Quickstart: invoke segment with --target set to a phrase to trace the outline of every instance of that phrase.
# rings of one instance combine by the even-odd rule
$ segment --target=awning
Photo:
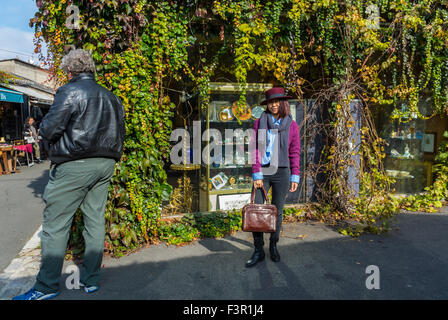
[[[23,98],[23,94],[20,92],[0,87],[0,101],[16,103],[22,103],[24,102]]]
[[[15,85],[9,85],[9,87],[22,93],[27,95],[30,99],[31,100],[37,100],[34,102],[51,105],[54,99],[54,95],[32,88],[23,86]]]

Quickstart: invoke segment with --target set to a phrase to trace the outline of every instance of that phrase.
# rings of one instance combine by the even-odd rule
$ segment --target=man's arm
[[[43,139],[47,140],[52,144],[58,141],[63,134],[70,119],[74,111],[75,106],[70,103],[71,98],[65,87],[60,87],[55,96],[54,101],[49,111],[44,118],[43,118],[39,128],[39,132]]]

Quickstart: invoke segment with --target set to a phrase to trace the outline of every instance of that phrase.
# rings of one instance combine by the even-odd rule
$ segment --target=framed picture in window
[[[435,151],[435,145],[436,133],[424,133],[422,137],[422,145],[421,147],[423,152],[428,153],[434,153]]]

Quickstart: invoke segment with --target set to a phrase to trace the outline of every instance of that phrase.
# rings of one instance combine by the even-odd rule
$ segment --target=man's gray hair
[[[74,49],[64,56],[62,60],[61,66],[64,72],[67,74],[70,72],[72,76],[76,76],[82,73],[90,73],[95,74],[95,64],[93,59],[91,55],[88,51],[81,49]]]

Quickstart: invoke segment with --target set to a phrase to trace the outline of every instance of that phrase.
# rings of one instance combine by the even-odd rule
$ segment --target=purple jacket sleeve
[[[257,145],[258,133],[259,119],[255,121],[253,129],[254,129],[253,133],[251,135],[250,144],[251,152],[252,170],[253,174],[260,172],[261,172],[261,161],[260,156],[258,150],[258,143]]]
[[[300,136],[298,124],[294,121],[291,124],[290,128],[289,147],[289,157],[290,163],[291,175],[300,175],[300,147],[301,149],[300,140]]]

